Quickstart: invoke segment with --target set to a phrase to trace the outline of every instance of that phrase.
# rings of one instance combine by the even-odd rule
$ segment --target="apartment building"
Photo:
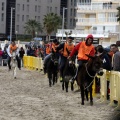
[[[61,37],[63,33],[64,38],[65,36],[66,38],[65,32],[69,32],[73,33],[70,35],[74,37],[77,39],[81,39],[85,38],[88,34],[93,34],[94,38],[99,40],[99,44],[106,46],[109,44],[114,43],[120,38],[119,35],[119,24],[116,17],[117,13],[118,12],[116,8],[119,6],[120,6],[120,0],[77,0],[77,4],[76,19],[77,20],[75,29],[67,29],[63,31],[64,30],[58,30],[57,34],[55,34],[59,37]]]
[[[13,12],[12,17],[12,32],[14,37],[16,33],[17,34],[22,35],[24,34],[24,26],[26,22],[30,19],[35,19],[41,23],[42,25],[43,23],[44,14],[45,16],[48,13],[52,13],[50,12],[57,13],[59,16],[60,14],[60,4],[61,0],[0,0],[0,21],[1,19],[0,26],[1,26],[0,31],[0,36],[6,36],[6,37],[10,36],[11,20],[11,8],[13,8],[12,11]],[[39,35],[40,35],[40,33],[36,33]]]

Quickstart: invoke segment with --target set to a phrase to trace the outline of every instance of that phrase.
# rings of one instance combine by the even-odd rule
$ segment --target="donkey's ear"
[[[91,56],[87,54],[84,54],[89,58],[94,59],[95,57],[96,56]]]

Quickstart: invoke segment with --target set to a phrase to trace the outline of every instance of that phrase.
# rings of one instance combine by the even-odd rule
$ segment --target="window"
[[[20,4],[17,4],[17,10],[19,13],[20,9]]]
[[[72,19],[70,19],[70,26],[72,26]]]
[[[26,15],[26,21],[30,20],[29,19],[29,15]]]
[[[71,0],[71,7],[73,4],[73,0]]]
[[[35,5],[35,12],[37,12],[37,5]]]
[[[37,16],[35,16],[35,20],[37,20]]]
[[[20,16],[21,15],[17,14],[17,22],[19,22]]]
[[[29,0],[26,1],[29,2]]]
[[[55,12],[57,15],[57,7],[55,7]]]
[[[47,6],[47,13],[49,13],[49,6]]]
[[[29,5],[27,5],[27,12],[29,12]]]
[[[22,15],[22,21],[24,21],[24,15]]]
[[[1,17],[1,21],[4,21],[4,13],[2,13]]]
[[[50,7],[50,12],[52,12],[52,7]]]
[[[22,10],[24,11],[24,3],[23,5],[22,8],[23,6]]]
[[[19,25],[16,26],[16,31],[20,32],[19,31]]]
[[[38,16],[38,21],[40,21],[40,16]]]
[[[4,2],[2,2],[2,11],[4,11]]]
[[[71,10],[70,14],[72,17],[72,11],[73,13],[72,7]]]
[[[38,6],[38,12],[39,14],[41,10],[41,6]]]

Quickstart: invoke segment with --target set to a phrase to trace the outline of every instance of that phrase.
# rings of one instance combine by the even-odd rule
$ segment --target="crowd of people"
[[[59,62],[60,66],[59,68],[61,72],[60,71],[61,78],[62,76],[62,72],[66,62],[66,60],[72,58],[73,56],[77,56],[76,58],[78,59],[79,69],[82,64],[87,62],[88,58],[85,54],[88,54],[92,56],[97,55],[101,56],[101,57],[103,61],[103,68],[107,70],[111,70],[120,71],[120,53],[117,45],[116,44],[112,44],[110,47],[110,50],[108,51],[105,49],[104,49],[102,45],[98,45],[97,47],[94,47],[93,42],[93,34],[92,36],[91,34],[86,37],[86,40],[81,42],[76,45],[73,44],[73,39],[75,38],[69,37],[68,37],[66,41],[67,42],[61,43],[56,39],[45,44],[43,40],[42,44],[36,47],[37,46],[26,46],[25,50],[22,46],[20,49],[19,49],[14,41],[12,41],[10,45],[6,46],[5,47],[3,51],[0,47],[0,65],[2,65],[2,59],[7,59],[8,61],[9,70],[10,68],[11,55],[12,51],[18,50],[18,54],[16,57],[18,64],[19,69],[21,69],[21,65],[22,66],[24,65],[20,63],[23,63],[23,57],[26,53],[27,56],[41,57],[44,61],[44,67],[45,67],[47,60],[50,58],[52,50],[55,52],[57,52],[59,56]]]

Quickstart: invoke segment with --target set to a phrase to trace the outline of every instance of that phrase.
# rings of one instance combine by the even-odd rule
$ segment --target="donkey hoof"
[[[65,91],[68,92],[68,90]]]
[[[13,78],[16,79],[16,77]]]
[[[92,106],[93,105],[93,101],[90,101],[90,105]]]
[[[84,105],[84,102],[82,102],[81,105]]]
[[[49,87],[51,87],[51,84],[49,84]]]

